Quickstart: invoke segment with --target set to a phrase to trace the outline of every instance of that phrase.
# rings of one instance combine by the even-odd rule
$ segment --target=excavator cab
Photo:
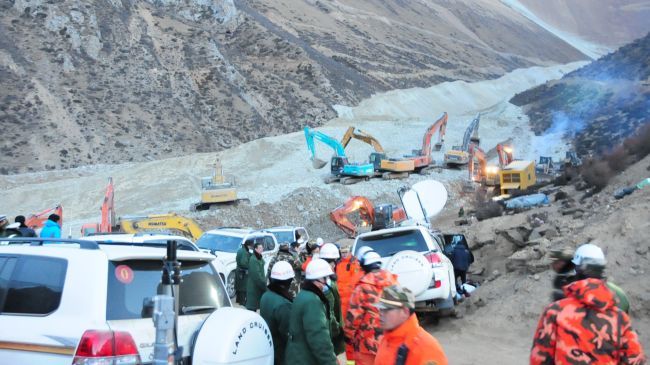
[[[344,166],[349,164],[348,159],[343,157],[337,156],[333,156],[330,163],[331,167],[331,174],[336,176],[340,176],[343,174],[343,170]]]
[[[382,160],[386,160],[387,158],[386,154],[384,153],[372,152],[369,157],[369,162],[373,164],[375,171],[380,171],[381,167]]]
[[[375,207],[375,218],[374,223],[372,226],[372,231],[388,228],[394,225],[393,218],[392,220],[394,206],[391,204],[380,204]]]

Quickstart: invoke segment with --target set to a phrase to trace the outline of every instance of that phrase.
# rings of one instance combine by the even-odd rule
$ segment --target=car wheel
[[[235,288],[235,272],[234,270],[229,273],[226,284],[226,287],[227,293],[230,298],[234,298],[236,293]]]

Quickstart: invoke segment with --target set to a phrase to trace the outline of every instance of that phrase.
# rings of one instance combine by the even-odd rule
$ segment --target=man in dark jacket
[[[18,229],[20,232],[22,237],[35,237],[37,236],[34,230],[26,225],[25,223],[26,219],[23,215],[19,215],[15,217],[15,222],[20,224],[20,225]]]
[[[460,242],[456,243],[454,247],[451,255],[451,259],[454,269],[457,292],[460,294],[465,294],[465,289],[464,291],[463,285],[467,282],[466,275],[470,265],[474,262],[474,258],[465,241],[461,240]],[[458,284],[458,279],[460,279],[460,284]]]
[[[254,244],[253,249],[253,255],[250,256],[248,267],[249,272],[248,273],[246,297],[246,308],[253,311],[257,311],[259,308],[260,298],[266,290],[266,277],[264,271],[264,262],[262,254],[263,250],[263,244],[260,242]]]
[[[267,277],[270,277],[272,269],[276,262],[285,261],[291,265],[294,269],[296,273],[296,276],[299,276],[301,271],[301,264],[297,257],[293,255],[290,251],[289,243],[285,242],[280,243],[278,253],[271,260],[268,267],[267,273]],[[298,283],[298,279],[292,281],[291,286],[289,290],[292,297],[296,296],[299,290]]]
[[[292,306],[289,325],[289,339],[285,355],[285,365],[336,365],[337,361],[330,335],[328,322],[330,313],[328,300],[323,293],[323,289],[328,283],[330,277],[334,274],[329,264],[322,259],[316,258],[311,261],[306,269],[306,278],[299,293]]]
[[[288,339],[289,327],[289,322],[293,297],[289,289],[294,280],[295,272],[291,264],[285,261],[279,261],[272,266],[270,274],[270,283],[267,290],[262,296],[260,303],[260,314],[264,319],[269,327],[273,341],[274,351],[274,364],[282,365],[284,361],[284,355]]]
[[[248,266],[250,258],[252,254],[252,241],[245,241],[241,246],[236,255],[236,263],[235,282],[236,298],[236,302],[242,305],[246,305],[246,296],[248,272]]]

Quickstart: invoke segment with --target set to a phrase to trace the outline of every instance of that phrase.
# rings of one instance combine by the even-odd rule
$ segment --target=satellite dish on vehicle
[[[445,206],[448,196],[447,190],[441,182],[434,180],[425,180],[415,184],[410,188],[403,188],[398,191],[401,198],[404,209],[409,219],[419,222],[428,222],[430,217],[433,217],[439,214]]]
[[[193,348],[193,365],[224,365],[228,364],[247,365],[273,365],[274,360],[273,347],[270,330],[262,317],[255,312],[229,307],[224,307],[213,312],[204,322],[198,333]]]

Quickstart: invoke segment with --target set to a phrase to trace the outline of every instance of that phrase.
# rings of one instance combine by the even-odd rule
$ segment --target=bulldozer
[[[250,200],[243,198],[238,198],[237,190],[235,186],[234,182],[229,182],[224,178],[222,164],[218,158],[215,163],[213,175],[208,177],[203,177],[201,180],[201,192],[200,201],[191,205],[190,208],[191,211],[197,211],[209,209],[211,205],[217,204],[238,203],[243,201],[246,202]]]

